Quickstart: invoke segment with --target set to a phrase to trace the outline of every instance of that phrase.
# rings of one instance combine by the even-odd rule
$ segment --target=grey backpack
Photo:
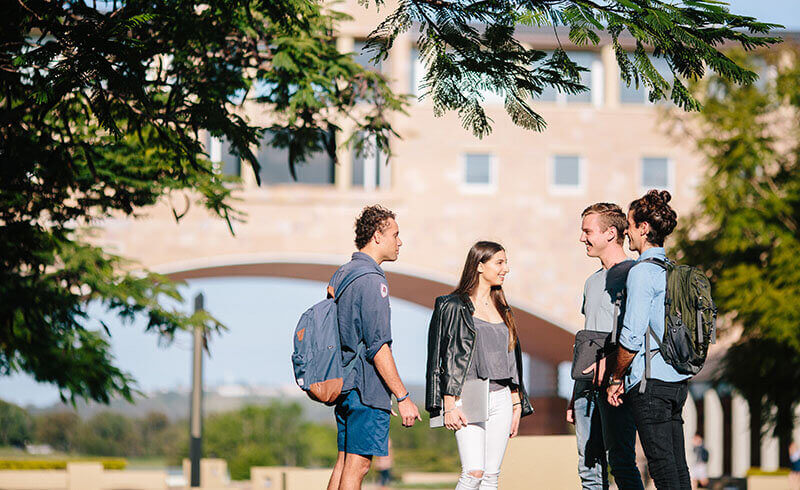
[[[337,310],[338,300],[345,289],[357,279],[367,274],[378,273],[375,269],[366,267],[352,270],[341,279],[330,297],[309,308],[301,317],[294,332],[294,350],[291,358],[297,384],[311,399],[330,405],[334,404],[342,392],[344,383],[358,359],[366,348],[360,342],[356,354],[347,365],[343,365]]]

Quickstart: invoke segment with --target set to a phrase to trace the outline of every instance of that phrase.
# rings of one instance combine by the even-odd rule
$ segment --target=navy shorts
[[[390,412],[364,405],[357,390],[351,390],[344,399],[337,403],[335,410],[338,431],[337,442],[339,451],[366,456],[388,456],[388,442],[390,419]]]

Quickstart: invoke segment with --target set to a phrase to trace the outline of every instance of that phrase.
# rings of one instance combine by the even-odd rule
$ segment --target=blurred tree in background
[[[691,136],[707,163],[706,177],[699,189],[700,203],[695,213],[681,224],[678,245],[685,261],[702,266],[712,278],[714,297],[726,326],[741,331],[741,337],[727,352],[721,378],[730,383],[748,399],[752,413],[758,415],[780,438],[782,464],[787,465],[787,449],[794,423],[794,409],[800,401],[800,221],[800,61],[800,49],[794,44],[750,57],[737,51],[730,55],[737,62],[760,72],[762,76],[758,82],[739,86],[715,74],[690,86],[705,109],[691,117],[681,118],[682,128]]]
[[[0,400],[0,446],[7,446],[24,447],[24,445],[32,440],[33,432],[33,420],[26,410],[16,405]]]
[[[392,417],[390,424],[390,436],[393,445],[394,467],[399,472],[410,470],[432,472],[460,472],[460,462],[454,433],[446,428],[430,428],[429,414],[424,412],[422,421],[418,421],[413,427],[409,428],[402,427],[399,417]]]
[[[169,465],[180,466],[182,460],[188,456],[187,420],[170,420],[162,413],[152,412],[140,417],[132,417],[104,410],[84,419],[74,412],[49,412],[30,415],[26,409],[0,401],[0,434],[19,434],[0,441],[0,446],[19,445],[26,443],[47,444],[68,456],[112,456],[128,458],[156,458]],[[275,401],[263,406],[249,406],[233,411],[209,414],[204,421],[203,456],[226,459],[232,479],[249,479],[251,467],[279,465],[313,467],[332,467],[337,457],[336,427],[330,423],[311,422],[305,418],[300,404]],[[427,413],[413,428],[403,428],[396,417],[392,418],[390,432],[395,460],[394,472],[414,471],[457,472],[460,464],[454,434],[446,429],[430,429]],[[15,436],[21,444],[14,443]]]
[[[303,418],[301,405],[294,403],[273,402],[265,406],[249,406],[237,411],[208,415],[204,421],[203,448],[204,457],[213,457],[226,459],[232,479],[249,479],[251,466],[276,466],[331,467],[337,458],[336,427],[312,423]],[[189,453],[185,448],[181,458]]]
[[[79,451],[77,444],[82,423],[80,418],[77,413],[64,411],[47,413],[35,417],[35,430],[33,442],[37,443],[50,445],[55,450],[68,453],[74,451]]]
[[[76,448],[81,453],[92,455],[112,456],[141,455],[143,450],[141,434],[133,420],[120,414],[111,412],[100,412],[84,423],[79,433]]]

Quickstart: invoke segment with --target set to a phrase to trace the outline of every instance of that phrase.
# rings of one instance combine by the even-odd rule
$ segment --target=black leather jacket
[[[426,377],[426,409],[432,417],[439,415],[443,405],[443,395],[459,396],[473,355],[475,338],[475,329],[473,320],[474,306],[469,298],[452,294],[437,298],[428,333],[428,351]],[[521,350],[520,343],[516,342],[515,352],[518,374],[520,397],[522,405],[522,417],[534,413],[523,382]]]

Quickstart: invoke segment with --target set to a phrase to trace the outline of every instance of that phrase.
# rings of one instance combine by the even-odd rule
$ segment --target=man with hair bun
[[[344,382],[335,410],[338,433],[337,440],[338,454],[327,490],[349,490],[360,489],[364,477],[369,470],[373,456],[387,456],[392,394],[396,397],[403,427],[413,426],[416,420],[421,420],[418,409],[411,399],[398,373],[391,349],[391,333],[388,283],[380,264],[397,260],[402,242],[399,237],[399,228],[393,212],[379,205],[365,207],[355,222],[355,244],[358,251],[353,253],[351,261],[339,268],[330,280],[328,291],[331,296],[347,275],[354,271],[369,271],[346,286],[337,301],[338,324],[344,366],[356,358],[355,367]]]
[[[650,190],[647,194],[631,203],[627,216],[628,227],[626,232],[631,250],[640,253],[637,263],[629,272],[626,283],[626,311],[616,351],[609,360],[608,403],[614,406],[628,404],[633,414],[648,464],[649,471],[657,489],[691,490],[691,485],[684,445],[682,412],[688,393],[688,375],[678,373],[657,351],[651,360],[651,369],[642,394],[640,389],[645,373],[645,337],[649,327],[659,339],[664,338],[665,316],[666,270],[652,261],[667,261],[663,243],[677,226],[677,214],[669,205],[671,195],[666,191]]]

